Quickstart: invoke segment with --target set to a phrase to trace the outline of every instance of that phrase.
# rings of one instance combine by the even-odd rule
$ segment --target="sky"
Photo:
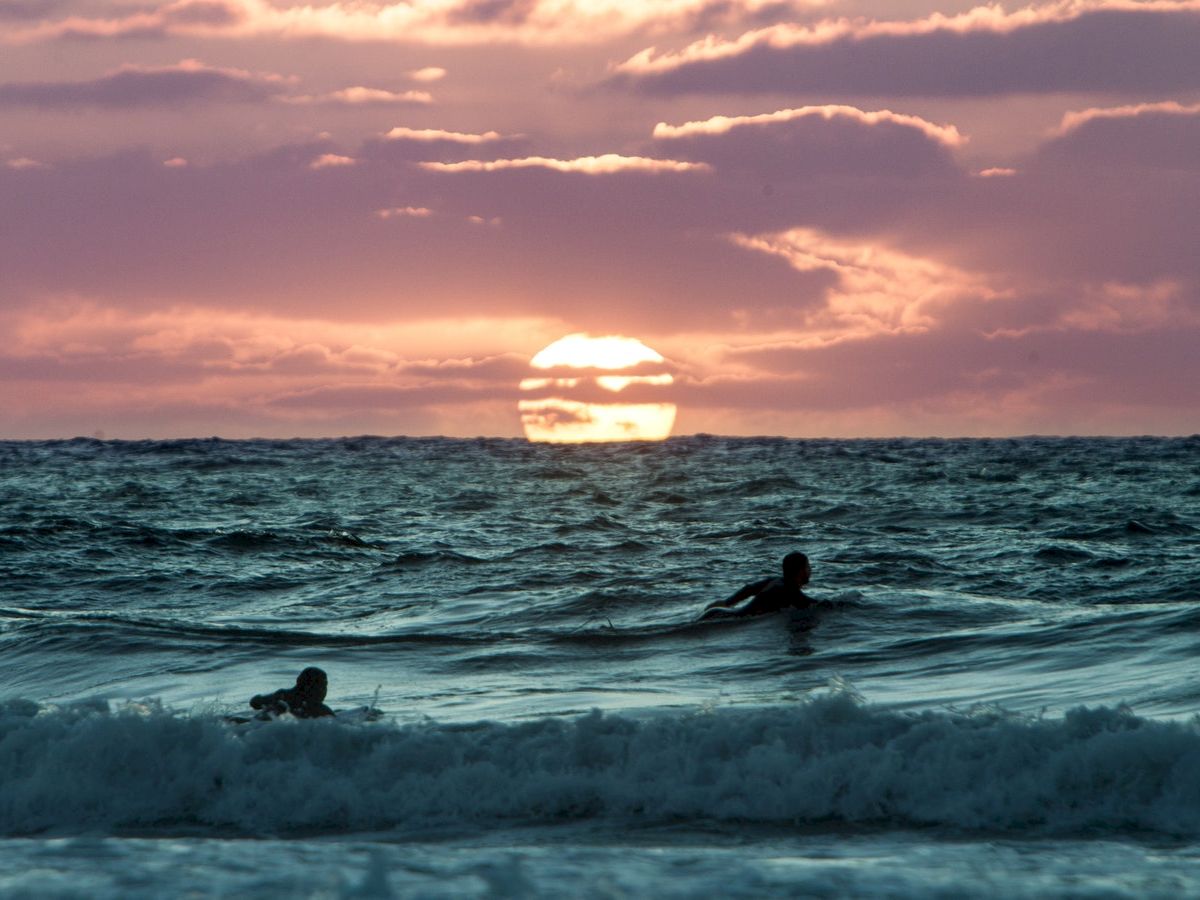
[[[0,439],[344,436],[349,434],[520,436],[519,387],[538,351],[567,334],[632,336],[662,355],[670,385],[632,383],[621,400],[675,404],[675,432],[806,437],[1193,434],[1200,422],[1200,0],[1067,0],[1018,6],[906,0],[426,0],[302,4],[277,0],[0,0]]]

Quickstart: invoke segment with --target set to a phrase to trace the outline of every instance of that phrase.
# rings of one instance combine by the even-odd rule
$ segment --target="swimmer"
[[[756,616],[788,609],[808,609],[816,603],[801,590],[810,581],[811,568],[807,555],[795,551],[785,556],[782,562],[783,577],[768,578],[746,585],[727,599],[715,602],[706,607],[700,620],[709,620],[719,618]],[[748,598],[750,602],[737,609],[730,609]]]
[[[254,696],[250,701],[251,708],[262,711],[259,717],[269,717],[289,713],[297,718],[314,718],[336,715],[324,702],[327,690],[327,675],[321,668],[308,667],[300,673],[293,688],[281,689],[270,694]]]

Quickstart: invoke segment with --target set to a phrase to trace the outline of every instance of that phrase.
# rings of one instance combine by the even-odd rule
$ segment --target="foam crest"
[[[480,829],[584,820],[622,827],[639,824],[737,822],[788,827],[812,822],[1051,834],[1134,830],[1179,836],[1200,835],[1200,734],[1195,723],[1146,720],[1120,708],[1078,708],[1062,718],[1024,718],[993,713],[895,712],[866,705],[844,692],[789,706],[630,716],[595,713],[574,719],[546,718],[520,723],[353,725],[332,721],[258,723],[235,728],[214,717],[177,715],[150,706],[111,713],[98,706],[43,710],[24,700],[0,704],[0,834],[198,828],[233,834],[326,831]]]

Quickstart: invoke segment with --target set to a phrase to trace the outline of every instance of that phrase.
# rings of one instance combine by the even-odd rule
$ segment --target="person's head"
[[[811,576],[811,567],[807,556],[800,552],[794,552],[786,555],[782,562],[784,582],[801,587],[808,583]]]
[[[298,693],[308,700],[319,703],[324,701],[327,691],[327,675],[322,669],[315,667],[308,667],[301,672],[297,678],[295,688]]]

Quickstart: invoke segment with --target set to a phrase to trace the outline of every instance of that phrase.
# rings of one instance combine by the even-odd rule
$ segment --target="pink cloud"
[[[539,157],[483,161],[479,160],[467,160],[453,163],[435,162],[422,162],[420,167],[437,172],[489,172],[513,169],[542,168],[565,173],[580,173],[588,175],[603,175],[624,172],[705,172],[711,169],[707,164],[673,160],[623,156],[619,154],[605,154],[598,156],[590,156],[567,160]]]
[[[351,420],[360,423],[353,431],[389,432],[423,430],[421,423],[441,422],[444,410],[491,403],[476,422],[503,421],[505,431],[517,428],[516,383],[527,369],[528,357],[514,353],[434,358],[422,354],[456,333],[459,347],[523,333],[537,342],[539,328],[552,335],[560,326],[517,320],[438,320],[355,326],[343,322],[221,315],[195,309],[174,309],[140,316],[92,304],[61,302],[46,309],[3,317],[10,344],[0,354],[0,405],[12,423],[40,421],[49,428],[62,416],[95,423],[113,436],[241,433],[240,424],[273,435],[343,433]],[[79,387],[46,410],[42,401],[30,402],[30,391],[42,398],[76,382]],[[221,420],[227,421],[196,432],[198,422]],[[404,413],[386,428],[390,414]]]
[[[433,211],[427,207],[394,207],[381,209],[377,210],[375,214],[381,219],[404,218],[425,218],[432,215]]]
[[[16,157],[5,161],[5,166],[10,169],[16,170],[39,169],[48,168],[47,164],[31,158],[25,157]]]
[[[509,147],[499,132],[438,130],[342,147],[326,139],[240,160],[165,169],[162,153],[58,161],[46,170],[0,168],[0,262],[6,289],[3,411],[24,435],[52,426],[27,396],[61,396],[80,422],[91,415],[149,428],[131,404],[161,413],[162,428],[205,428],[218,408],[253,410],[265,433],[440,431],[518,433],[513,394],[534,351],[571,330],[623,331],[644,338],[676,364],[680,427],[810,433],[816,427],[953,433],[1093,429],[1180,430],[1194,410],[1200,301],[1200,267],[1193,249],[1200,199],[1198,174],[1165,158],[1175,126],[1191,126],[1197,116],[1187,107],[1080,115],[1006,177],[970,177],[959,130],[916,115],[822,107],[661,125],[645,154],[555,155],[554,138],[529,137],[530,155],[445,164],[443,153],[492,153]],[[309,169],[324,154],[357,161],[325,173]],[[657,171],[671,161],[706,166],[704,173]],[[503,227],[479,228],[469,219],[503,220]]]
[[[357,161],[352,157],[331,153],[325,153],[317,157],[309,164],[309,168],[316,170],[330,168],[338,168],[356,165]]]
[[[398,92],[389,90],[359,86],[355,86],[316,95],[294,95],[280,98],[285,102],[300,105],[313,105],[317,104],[355,106],[426,105],[433,102],[433,96],[426,91],[412,90]]]
[[[828,271],[835,279],[821,307],[809,313],[802,325],[798,321],[793,331],[807,331],[813,344],[868,337],[883,332],[921,332],[937,327],[943,307],[960,302],[981,303],[996,296],[985,280],[933,260],[890,249],[876,238],[869,241],[838,239],[811,229],[794,229],[780,234],[759,236],[733,235],[734,242],[748,249],[782,257],[797,271]]]
[[[410,72],[409,77],[419,82],[433,82],[441,80],[448,74],[445,68],[434,66],[427,66]]]
[[[384,135],[385,139],[390,140],[425,142],[442,142],[456,144],[475,145],[502,140],[504,136],[494,131],[489,131],[477,134],[449,131],[438,129],[416,129],[400,126],[391,129]]]
[[[1114,119],[1119,120],[1142,117],[1174,116],[1193,117],[1200,115],[1200,104],[1186,105],[1171,101],[1166,102],[1144,103],[1115,107],[1098,107],[1066,113],[1055,133],[1058,138],[1098,120]]]
[[[889,110],[869,112],[851,106],[831,104],[781,110],[771,113],[742,116],[716,116],[706,120],[688,122],[676,127],[661,121],[655,126],[653,136],[657,139],[685,138],[700,135],[721,135],[740,128],[765,127],[812,117],[828,121],[843,117],[868,125],[887,123],[917,129],[933,140],[949,147],[958,147],[966,143],[966,139],[954,125],[936,125],[917,116],[893,113]]]
[[[80,12],[33,22],[30,17],[12,17],[13,24],[0,30],[0,39],[15,43],[70,38],[111,39],[175,36],[193,38],[323,38],[344,41],[414,43],[469,46],[499,41],[532,45],[591,44],[645,31],[702,30],[717,24],[736,25],[777,19],[791,12],[804,12],[821,0],[734,0],[715,4],[710,0],[604,0],[564,4],[555,0],[418,0],[365,4],[277,5],[266,0],[179,0],[100,16],[85,6]]]

